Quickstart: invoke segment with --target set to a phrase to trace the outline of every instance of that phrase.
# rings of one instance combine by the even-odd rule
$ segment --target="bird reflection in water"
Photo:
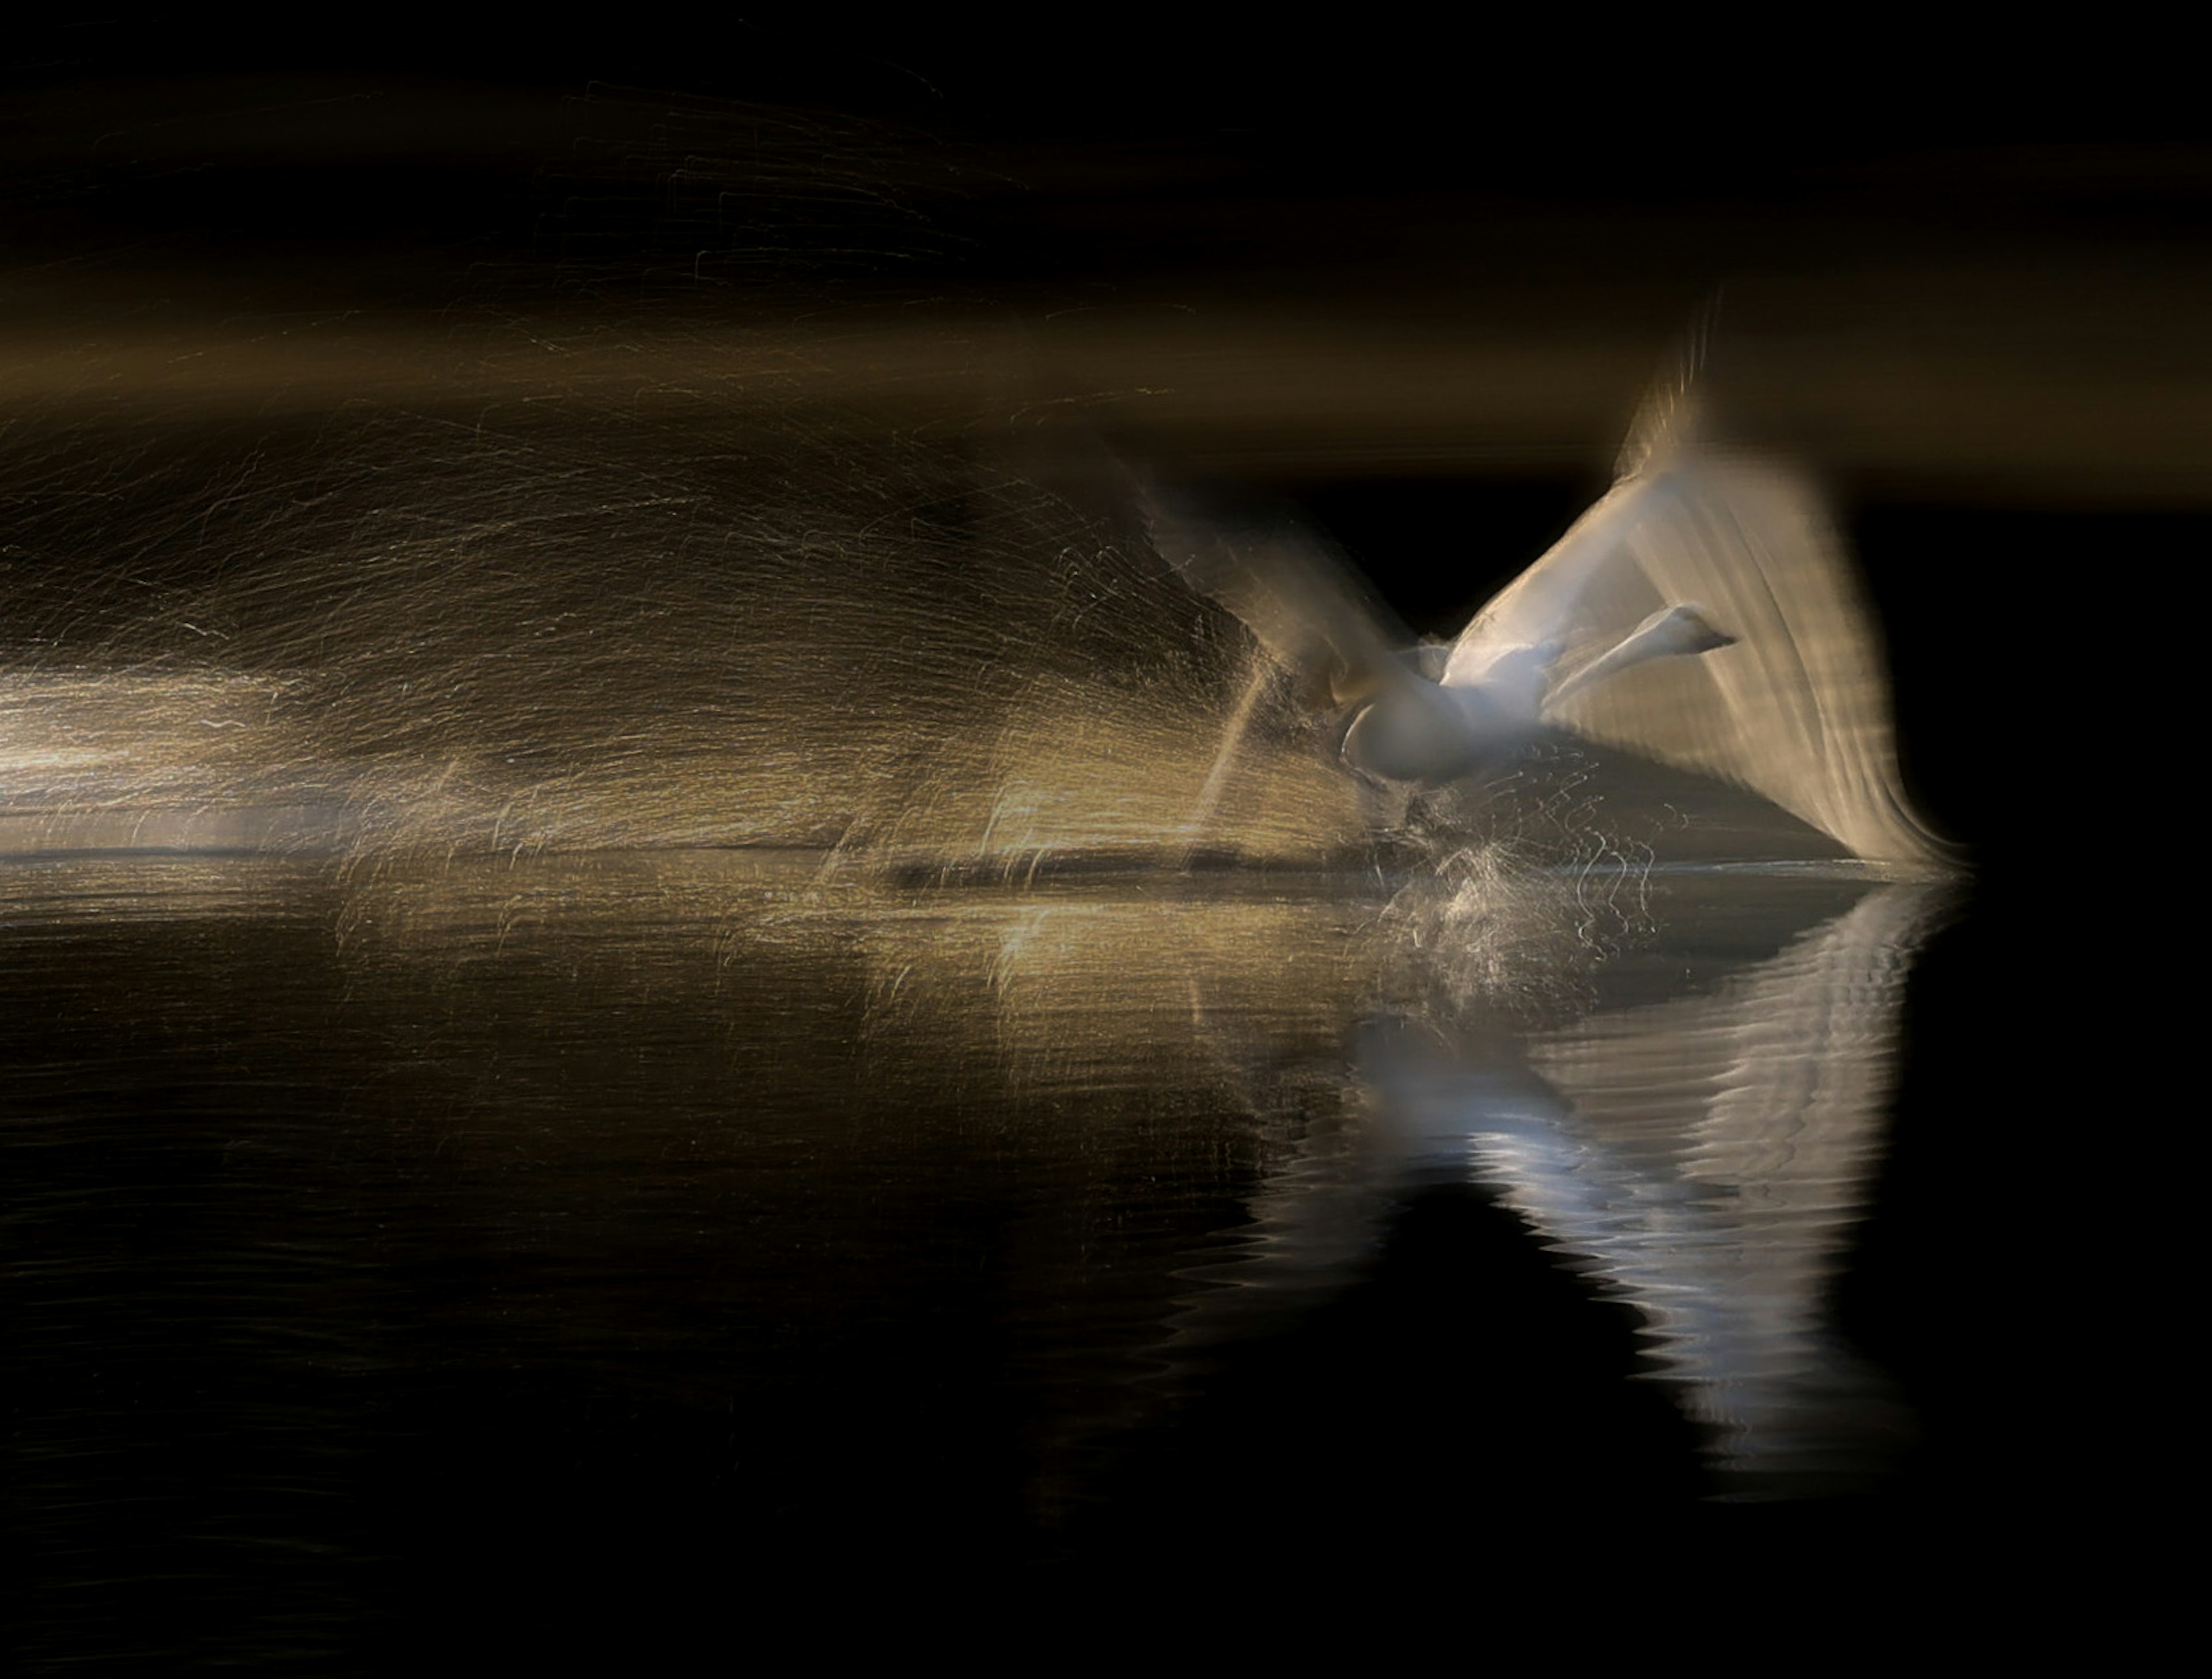
[[[1519,1031],[1492,1016],[1392,1015],[1369,1022],[1357,1060],[1376,1115],[1362,1176],[1388,1189],[1466,1175],[1498,1190],[1545,1243],[1643,1313],[1656,1358],[1694,1419],[1715,1429],[1715,1463],[1730,1492],[1798,1493],[1869,1485],[1895,1468],[1901,1415],[1880,1381],[1847,1351],[1826,1323],[1826,1292],[1869,1195],[1893,1086],[1905,969],[1940,912],[1938,889],[1891,885],[1794,935],[1782,950],[1704,987],[1668,986],[1656,970],[1582,1018]],[[1261,1198],[1260,1267],[1310,1265],[1308,1187],[1301,1196]],[[1669,949],[1693,949],[1699,936],[1694,913],[1670,927]],[[1325,1221],[1340,1234],[1357,1222],[1334,1208]],[[1193,1333],[1208,1316],[1203,1300],[1193,1305]]]
[[[1722,1496],[1803,1497],[1869,1491],[1897,1472],[1913,1433],[1909,1413],[1830,1322],[1830,1292],[1865,1211],[1882,1153],[1907,976],[1917,952],[1948,912],[1947,887],[1773,874],[1682,874],[1650,882],[1651,934],[1602,952],[1589,946],[1571,896],[1521,891],[1493,900],[1485,950],[1424,944],[1451,887],[1417,881],[1346,926],[1335,903],[1253,904],[1202,891],[1180,904],[1043,904],[1002,926],[989,956],[997,1010],[992,1052],[1006,1075],[1048,1093],[1193,1053],[1273,1142],[1247,1216],[1182,1269],[1186,1290],[1160,1349],[1168,1371],[1145,1382],[1166,1395],[1194,1396],[1237,1347],[1282,1335],[1368,1274],[1410,1195],[1468,1182],[1495,1190],[1546,1249],[1645,1320],[1652,1367],[1709,1438],[1711,1483]],[[913,1000],[952,980],[919,981],[906,950],[899,964]]]

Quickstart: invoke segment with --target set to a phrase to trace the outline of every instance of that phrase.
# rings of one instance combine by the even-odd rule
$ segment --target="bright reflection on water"
[[[1555,1250],[1580,1258],[1650,1320],[1662,1363],[1692,1415],[1716,1427],[1723,1486],[1737,1493],[1802,1493],[1877,1476],[1910,1429],[1875,1377],[1836,1343],[1823,1321],[1823,1290],[1864,1203],[1881,1147],[1908,967],[1942,908],[1938,888],[1880,885],[1838,909],[1807,892],[1796,906],[1820,918],[1790,928],[1778,902],[1730,907],[1708,885],[1706,900],[1660,946],[1680,957],[1726,929],[1789,931],[1783,949],[1692,985],[1647,962],[1610,979],[1605,1003],[1584,1016],[1521,1035],[1413,1020],[1374,1032],[1364,1058],[1401,1173],[1462,1170],[1497,1185]]]
[[[362,1497],[360,1453],[389,1461],[517,1367],[576,1402],[639,1386],[842,1451],[869,1403],[846,1392],[826,1418],[787,1410],[830,1370],[891,1383],[902,1359],[988,1391],[1032,1521],[1059,1522],[1125,1442],[1154,1438],[1247,1346],[1285,1335],[1367,1274],[1407,1198],[1454,1182],[1492,1187],[1548,1253],[1642,1317],[1651,1375],[1704,1431],[1708,1493],[1789,1495],[1876,1487],[1896,1470],[1912,1419],[1830,1329],[1826,1292],[1878,1163],[1907,970],[1942,906],[1933,889],[1785,871],[1653,873],[1608,904],[1585,879],[1507,875],[1470,907],[1479,875],[1147,874],[1016,886],[905,885],[828,853],[754,851],[495,860],[352,873],[297,858],[49,856],[7,867],[13,1171],[42,1258],[28,1346],[35,1393],[81,1387],[80,1403],[38,1418],[41,1453],[145,1450],[144,1433],[203,1426],[104,1407],[97,1375],[64,1373],[88,1338],[143,1375],[198,1367],[185,1323],[291,1394],[274,1440],[337,1454],[300,1472],[342,1500]],[[779,1470],[700,1463],[770,1507],[805,1496]],[[276,1498],[231,1515],[319,1531],[313,1510]],[[58,1503],[40,1518],[65,1560],[71,1519]]]

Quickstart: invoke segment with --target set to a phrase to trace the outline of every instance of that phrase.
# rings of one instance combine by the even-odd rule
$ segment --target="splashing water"
[[[21,498],[3,604],[11,645],[0,796],[15,849],[127,844],[328,849],[351,859],[715,845],[835,847],[840,855],[1009,873],[1061,855],[1159,855],[1200,835],[1243,854],[1318,856],[1358,833],[1352,800],[1285,717],[1258,717],[1235,627],[1053,497],[951,448],[887,438],[865,425],[701,414],[652,424],[592,409],[590,425],[462,429],[393,414],[275,443],[257,436],[45,438],[50,475],[75,442],[86,492]],[[1241,743],[1233,778],[1217,753],[1231,712]]]

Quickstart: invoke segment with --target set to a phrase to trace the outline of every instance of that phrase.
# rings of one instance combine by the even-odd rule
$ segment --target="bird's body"
[[[1504,770],[1523,751],[1540,725],[1540,681],[1498,678],[1455,684],[1433,679],[1411,666],[1377,684],[1355,712],[1342,743],[1343,760],[1356,771],[1385,779],[1428,786]]]
[[[1282,523],[1231,529],[1198,516],[1152,484],[1139,491],[1152,543],[1187,581],[1235,612],[1275,661],[1319,684],[1351,720],[1341,743],[1347,768],[1382,782],[1431,786],[1507,770],[1546,732],[1561,730],[1750,789],[1872,862],[1940,867],[1947,852],[1906,806],[1896,765],[1887,679],[1874,628],[1820,498],[1804,478],[1773,460],[1706,449],[1693,439],[1678,391],[1651,405],[1632,435],[1614,486],[1545,555],[1480,611],[1445,650],[1418,648],[1348,566],[1309,533]]]

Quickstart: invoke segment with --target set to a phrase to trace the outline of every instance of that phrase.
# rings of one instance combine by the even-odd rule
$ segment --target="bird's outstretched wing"
[[[1947,853],[1907,806],[1898,770],[1887,676],[1878,636],[1823,500],[1810,484],[1777,463],[1705,450],[1687,444],[1651,451],[1544,557],[1478,614],[1454,646],[1444,679],[1448,684],[1475,684],[1517,648],[1557,647],[1545,719],[1587,737],[1749,788],[1870,861],[1923,867],[1945,863]],[[1691,603],[1735,642],[1694,657],[1657,659],[1583,684],[1574,677],[1656,611]]]

